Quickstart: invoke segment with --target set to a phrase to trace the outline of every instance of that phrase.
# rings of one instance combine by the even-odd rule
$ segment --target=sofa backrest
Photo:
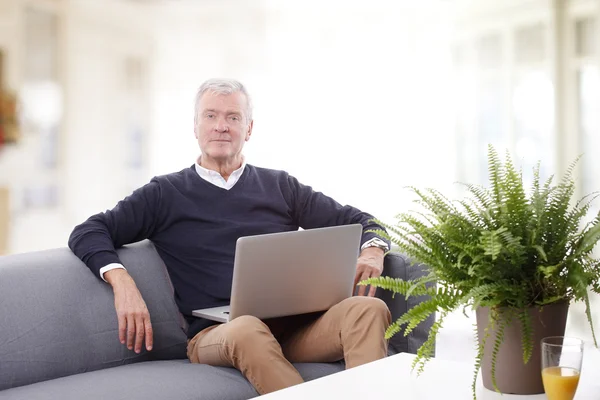
[[[151,352],[142,351],[139,355],[129,350],[119,342],[117,320],[111,286],[100,280],[67,248],[57,249],[0,257],[0,390],[74,374],[137,362],[158,359],[186,358],[185,352],[187,340],[173,296],[173,292],[164,264],[148,240],[118,250],[119,256],[134,279],[149,309],[154,333],[154,346]]]

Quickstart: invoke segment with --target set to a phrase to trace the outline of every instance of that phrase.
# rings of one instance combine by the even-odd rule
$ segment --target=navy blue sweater
[[[365,229],[383,229],[371,221],[372,216],[350,206],[342,206],[331,198],[313,190],[285,172],[247,165],[239,180],[233,188],[226,190],[211,184],[200,177],[193,166],[176,173],[156,177],[120,202],[111,210],[94,215],[74,229],[69,239],[69,247],[98,277],[100,268],[112,263],[121,263],[114,248],[149,238],[165,263],[174,287],[176,304],[192,325],[188,333],[190,337],[211,323],[205,320],[199,321],[191,316],[192,310],[209,307],[227,305],[230,299],[235,245],[237,238],[244,236],[330,226],[361,223]],[[362,238],[363,243],[376,235],[365,232]]]

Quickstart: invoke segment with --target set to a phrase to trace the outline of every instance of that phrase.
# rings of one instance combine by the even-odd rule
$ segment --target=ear
[[[196,127],[194,125],[194,130],[193,128],[195,138],[198,139],[198,135]]]
[[[253,127],[253,119],[248,126],[248,129],[246,134],[245,141],[249,141],[250,138],[252,133]]]

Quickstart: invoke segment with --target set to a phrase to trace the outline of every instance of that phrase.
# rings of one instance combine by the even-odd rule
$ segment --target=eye
[[[234,116],[236,115],[232,116],[231,117],[232,120],[237,122],[238,120],[239,122],[240,118],[239,116]]]
[[[209,119],[210,119],[214,118],[214,114],[210,113],[206,113],[208,114],[205,114],[205,117]]]

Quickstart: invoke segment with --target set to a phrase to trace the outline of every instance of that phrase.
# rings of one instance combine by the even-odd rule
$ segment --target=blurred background
[[[211,77],[233,77],[247,84],[255,104],[253,135],[245,150],[248,163],[286,170],[304,182],[344,203],[359,207],[386,221],[414,206],[406,186],[432,187],[451,195],[459,195],[459,182],[487,184],[487,144],[494,144],[501,155],[509,151],[527,175],[539,160],[543,177],[562,173],[579,154],[584,155],[576,170],[579,196],[600,188],[600,0],[300,0],[0,0],[0,255],[65,246],[71,229],[89,216],[109,208],[153,176],[178,171],[193,164],[199,152],[193,133],[193,99],[199,84]],[[471,327],[458,317],[449,321],[437,347],[440,355],[461,357],[474,346],[470,341]],[[590,335],[584,317],[575,307],[568,326],[582,337]],[[596,300],[595,319],[600,322],[600,306]]]

